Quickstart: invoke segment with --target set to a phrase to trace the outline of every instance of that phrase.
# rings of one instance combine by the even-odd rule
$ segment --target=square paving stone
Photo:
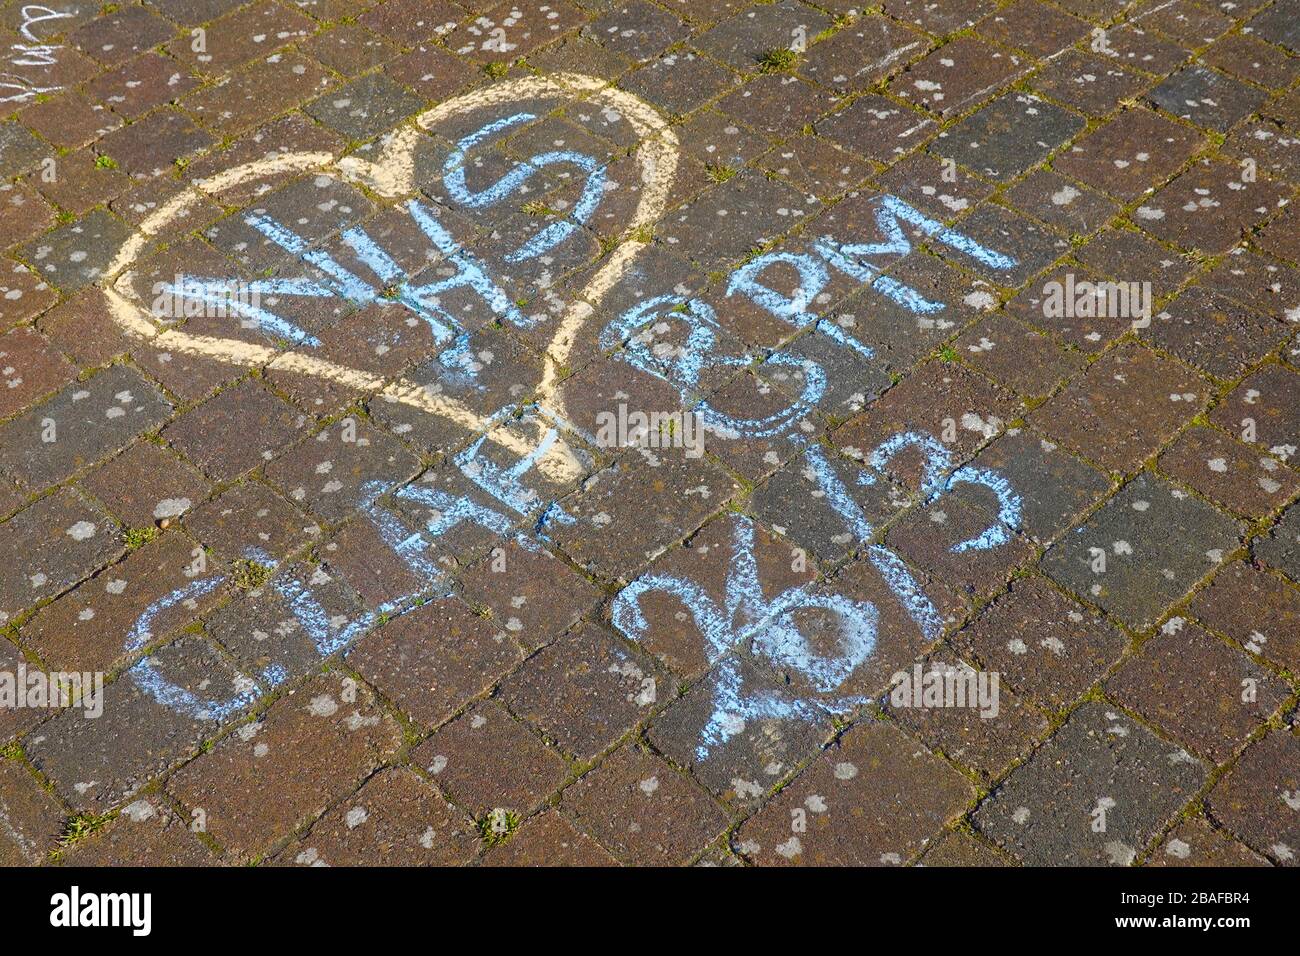
[[[982,175],[1000,182],[1009,181],[1041,162],[1083,128],[1085,122],[1077,115],[1034,96],[1017,91],[999,97],[939,135],[933,149]]]
[[[398,617],[363,638],[346,657],[351,665],[421,726],[432,727],[442,723],[472,698],[484,693],[517,663],[521,655],[506,635],[455,598],[437,599]]]
[[[226,490],[209,501],[194,508],[184,519],[185,529],[221,560],[227,562],[250,556],[250,552],[258,552],[279,560],[321,532],[318,526],[269,488],[255,481],[245,481]]]
[[[1134,96],[1150,85],[1151,81],[1125,68],[1111,58],[1094,56],[1070,49],[1044,66],[1027,81],[1033,89],[1093,117],[1100,117],[1113,111],[1121,102]]]
[[[648,60],[687,36],[691,30],[681,20],[662,9],[643,0],[633,0],[629,3],[614,4],[601,16],[584,27],[583,34],[601,46],[636,61]]]
[[[954,345],[962,359],[1000,383],[1009,386],[1023,396],[1047,395],[1084,365],[1080,354],[1067,352],[1046,335],[1022,325],[1003,315],[995,314],[966,332]]]
[[[664,691],[663,678],[647,660],[633,655],[623,644],[599,627],[585,623],[535,655],[500,687],[501,700],[513,711],[536,725],[565,751],[583,760],[589,760],[621,736],[651,711]]]
[[[196,698],[201,709],[191,714],[165,704],[144,688],[129,670],[104,688],[101,716],[91,717],[75,705],[41,727],[39,738],[26,747],[35,765],[54,782],[60,793],[76,808],[101,813],[132,796],[151,779],[191,754],[205,737],[215,732],[222,722],[212,709],[236,700],[242,703],[226,719],[251,706],[259,690],[238,675],[203,638],[187,637],[150,655],[149,664],[165,686],[172,685]]]
[[[679,115],[688,113],[736,86],[739,80],[734,74],[704,57],[688,50],[680,52],[672,52],[637,70],[620,82],[621,87],[660,108]]]
[[[732,839],[732,845],[746,860],[763,865],[841,865],[878,866],[901,865],[916,856],[951,820],[960,815],[975,794],[969,782],[939,758],[933,756],[892,725],[882,721],[867,721],[850,729],[837,744],[831,746],[759,812],[743,824]]]
[[[1267,97],[1266,93],[1204,66],[1193,65],[1173,74],[1147,93],[1147,100],[1171,114],[1188,120],[1196,125],[1224,132],[1239,120],[1253,112]]]
[[[47,854],[55,848],[64,827],[65,812],[56,799],[44,790],[36,777],[19,761],[11,759],[0,760],[0,818],[6,822],[0,833],[0,864],[9,867],[38,865],[45,862]]]
[[[1266,366],[1243,380],[1210,414],[1211,420],[1250,443],[1264,448],[1286,460],[1292,459],[1300,448],[1300,375],[1277,364]]]
[[[1107,695],[1152,723],[1157,729],[1217,764],[1229,758],[1261,724],[1268,720],[1291,694],[1291,688],[1280,678],[1253,662],[1249,657],[1181,618],[1173,618],[1142,646],[1105,685]]]
[[[1292,498],[1300,487],[1300,477],[1280,461],[1211,428],[1195,427],[1185,432],[1158,460],[1158,467],[1166,474],[1187,484],[1216,503],[1235,513],[1254,518],[1264,517]]]
[[[855,99],[847,107],[819,120],[815,125],[817,133],[828,137],[847,150],[879,162],[888,163],[925,141],[936,125],[934,121],[917,111],[901,106],[896,102],[883,96],[869,93]]]
[[[960,113],[980,99],[1026,72],[1031,64],[1027,57],[1003,51],[979,40],[962,36],[933,51],[892,82],[889,88],[896,95],[905,100],[926,107],[944,117]]]
[[[934,868],[941,867],[961,868],[976,867],[1001,867],[1010,866],[1009,862],[987,843],[961,830],[954,830],[943,835],[936,840],[917,865]]]
[[[978,32],[983,36],[1001,43],[1024,50],[1045,58],[1067,48],[1089,32],[1089,27],[1083,21],[1032,0],[1018,0],[986,18],[979,24]]]
[[[228,481],[272,459],[277,451],[297,437],[306,421],[287,404],[252,381],[245,381],[226,390],[174,420],[163,429],[162,436],[175,448],[217,480]]]
[[[1001,675],[1000,679],[1013,690],[1046,708],[1059,709],[1078,699],[1117,660],[1127,647],[1127,637],[1100,615],[1077,604],[1036,574],[1012,581],[1009,591],[998,598],[970,625],[950,639],[960,652]]]
[[[1119,210],[1119,205],[1096,191],[1045,169],[1038,169],[1009,189],[1005,195],[1006,201],[1016,208],[1075,236],[1082,236],[1092,233],[1109,221]]]
[[[1255,364],[1280,345],[1291,331],[1286,325],[1256,313],[1201,286],[1193,286],[1166,305],[1153,319],[1150,326],[1139,333],[1163,350],[1167,351],[1219,378],[1233,379],[1249,366]]]
[[[965,699],[928,705],[910,695],[910,682],[917,671],[900,671],[910,681],[898,694],[907,705],[899,706],[889,694],[882,697],[882,706],[904,729],[918,737],[931,749],[988,780],[996,778],[1014,761],[1028,753],[1050,727],[1046,715],[1002,685],[1000,677],[985,672],[954,656],[945,649],[918,663],[923,675],[938,674],[958,688],[976,688],[976,694],[962,689]],[[988,696],[981,699],[979,687],[988,688]]]
[[[200,841],[191,829],[191,821],[182,819],[160,796],[152,795],[141,797],[129,804],[105,827],[77,841],[61,855],[64,865],[83,867],[186,867],[218,865],[221,861]]]
[[[973,463],[977,467],[987,468],[1006,478],[1021,502],[1021,532],[1040,543],[1046,543],[1055,538],[1073,523],[1073,519],[1103,497],[1109,488],[1109,482],[1103,474],[1065,452],[1057,445],[1025,429],[1012,428],[980,451]]]
[[[1029,413],[1028,422],[1088,459],[1114,471],[1132,470],[1175,434],[1181,425],[1195,416],[1205,404],[1209,391],[1202,379],[1173,362],[1135,345],[1125,345],[1108,352],[1048,403]]]
[[[725,741],[706,740],[706,731],[736,694],[781,701],[783,689],[771,682],[771,677],[743,658],[727,656],[653,722],[646,736],[652,745],[676,764],[690,770],[694,778],[727,804],[741,810],[753,809],[784,779],[834,732],[829,713],[822,714],[819,719],[795,718],[736,718]],[[707,742],[708,754],[701,755],[700,748]]]
[[[191,540],[172,530],[127,554],[122,560],[81,584],[41,610],[21,630],[21,640],[47,663],[66,669],[109,671],[133,650],[191,622],[216,602],[221,592],[212,573],[204,576],[194,568],[202,553]],[[152,616],[141,623],[141,618],[151,606],[162,601]],[[139,624],[140,632],[132,633]]]
[[[1295,809],[1300,791],[1300,741],[1293,728],[1284,727],[1270,731],[1266,737],[1250,746],[1230,771],[1218,781],[1206,800],[1207,815],[1256,851],[1265,855],[1277,864],[1295,866],[1298,858],[1296,849],[1300,844],[1300,810]]]
[[[1101,232],[1075,253],[1080,262],[1106,276],[1125,281],[1151,281],[1153,296],[1163,298],[1177,288],[1192,271],[1193,263],[1189,257],[1171,250],[1142,233],[1130,229],[1110,228]]]
[[[176,169],[179,160],[185,160],[213,145],[215,141],[212,136],[197,127],[188,117],[177,110],[165,107],[150,114],[101,138],[96,149],[116,161],[124,172],[137,179],[156,178],[172,174]]]
[[[207,497],[210,489],[208,482],[168,451],[149,441],[139,441],[116,458],[88,474],[81,482],[81,487],[101,501],[126,527],[145,528],[179,518]]]
[[[56,483],[127,445],[134,437],[158,427],[171,413],[172,407],[161,394],[133,369],[120,365],[96,373],[89,379],[67,385],[57,395],[0,426],[0,471],[35,490]]]
[[[1053,161],[1054,169],[1125,202],[1134,200],[1181,167],[1201,143],[1201,137],[1186,127],[1142,109],[1129,109],[1087,134]]]
[[[436,784],[481,821],[491,810],[501,808],[525,817],[546,797],[558,789],[568,773],[568,765],[560,755],[545,745],[533,730],[511,716],[499,703],[490,700],[472,706],[453,721],[445,725],[412,752],[411,759],[429,773]]]
[[[647,457],[648,450],[634,448],[613,467],[597,474],[577,494],[563,500],[563,506],[576,523],[554,527],[554,541],[580,565],[604,577],[628,579],[673,542],[688,535],[709,515],[723,508],[739,486],[702,458],[690,459],[672,449]]]
[[[702,50],[742,73],[752,73],[759,68],[759,60],[768,50],[792,48],[800,34],[808,42],[832,25],[830,18],[820,11],[792,0],[781,0],[781,2],[751,7],[723,20],[703,34],[697,42]]]
[[[0,524],[0,552],[8,557],[0,568],[0,623],[7,622],[21,611],[61,592],[105,564],[121,547],[118,529],[106,515],[71,491],[63,490],[42,499]]]
[[[1300,589],[1268,570],[1243,562],[1236,562],[1217,573],[1209,587],[1199,592],[1189,607],[1189,612],[1207,626],[1241,644],[1245,649],[1293,672],[1300,670]]]
[[[1209,253],[1222,253],[1248,236],[1258,224],[1288,203],[1290,190],[1270,180],[1257,178],[1252,182],[1242,181],[1242,168],[1235,163],[1200,161],[1181,173],[1137,208],[1133,214],[1138,224],[1159,239],[1187,248]]]
[[[553,811],[547,811],[527,821],[505,842],[490,850],[483,859],[483,866],[529,867],[589,866],[609,867],[617,865],[617,861],[602,847],[588,836],[576,830],[559,814]]]
[[[495,622],[526,648],[536,648],[552,642],[599,600],[601,592],[546,548],[527,548],[513,541],[505,541],[474,565],[464,571],[459,578],[465,599],[472,604],[489,608]]]
[[[1269,862],[1223,831],[1214,827],[1203,817],[1197,816],[1183,821],[1173,828],[1148,859],[1146,865],[1166,867],[1218,867],[1269,866]]]
[[[1100,702],[1088,702],[1074,712],[1064,726],[983,803],[974,816],[975,827],[1029,865],[1130,865],[1165,823],[1194,796],[1206,776],[1205,767],[1190,754],[1158,738],[1146,728]]]
[[[341,133],[353,140],[367,140],[396,125],[404,118],[420,110],[424,103],[382,74],[375,73],[361,77],[316,99],[304,107],[304,111],[328,127]]]
[[[48,146],[35,136],[24,126],[15,121],[0,124],[0,177],[9,180],[33,168],[43,159],[53,155]]]
[[[399,726],[382,712],[369,691],[337,675],[320,675],[275,702],[257,722],[245,724],[171,777],[166,788],[190,810],[203,809],[209,834],[229,852],[243,860],[253,860],[348,793],[396,750],[401,738]]]
[[[804,61],[798,68],[799,73],[818,83],[836,90],[855,91],[863,90],[881,81],[904,66],[908,58],[919,56],[928,46],[927,39],[885,17],[864,16],[843,24],[831,35],[813,44],[808,50]]]
[[[1121,489],[1086,522],[1051,548],[1043,559],[1043,567],[1054,578],[1136,629],[1146,629],[1238,545],[1244,527],[1181,489],[1144,473]]]
[[[605,759],[601,764],[563,793],[561,808],[583,829],[623,862],[640,865],[684,864],[726,828],[728,816],[686,777],[639,748],[628,745]]]
[[[290,845],[277,858],[278,863],[314,866],[446,866],[462,864],[475,857],[480,847],[480,835],[472,820],[442,798],[426,781],[407,769],[390,767],[369,778],[361,789],[325,813],[300,840]]]
[[[1252,543],[1254,553],[1263,563],[1281,570],[1294,580],[1300,581],[1300,507],[1293,503],[1283,514],[1267,535],[1256,539]]]
[[[25,246],[22,252],[24,258],[33,263],[40,274],[51,283],[67,291],[77,290],[97,280],[133,232],[128,226],[102,209],[95,209],[79,220],[61,225]]]

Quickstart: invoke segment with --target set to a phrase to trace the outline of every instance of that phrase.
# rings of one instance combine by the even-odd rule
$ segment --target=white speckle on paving
[[[348,829],[353,829],[365,822],[368,818],[368,811],[363,807],[354,807],[349,810],[345,816],[345,822]]]
[[[802,853],[803,849],[800,839],[796,836],[791,836],[788,840],[776,847],[775,851],[782,856],[788,859],[792,859]]]
[[[1111,841],[1104,845],[1103,849],[1112,865],[1130,866],[1137,854],[1134,848],[1120,841]]]
[[[651,777],[641,780],[638,785],[640,790],[646,795],[650,795],[656,792],[659,787],[659,781],[657,776],[652,775]]]
[[[857,766],[850,762],[841,762],[836,764],[834,771],[834,775],[838,780],[845,781],[852,779],[857,776],[859,771]]]
[[[1179,839],[1175,838],[1170,840],[1166,847],[1165,851],[1167,855],[1178,859],[1187,859],[1190,857],[1192,848],[1188,843]]]
[[[96,524],[83,520],[77,522],[66,530],[66,534],[70,536],[75,540],[80,541],[87,540],[95,535],[96,531]]]
[[[314,716],[327,717],[336,713],[338,709],[338,705],[331,695],[327,694],[323,694],[314,698],[309,705],[309,710]]]
[[[1031,812],[1028,807],[1023,806],[1019,806],[1012,814],[1011,818],[1016,824],[1023,825],[1027,823],[1031,816]]]
[[[155,815],[156,811],[155,807],[147,800],[141,799],[126,806],[122,811],[132,822],[139,823],[151,818]]]
[[[154,519],[162,519],[181,516],[191,507],[192,503],[190,499],[186,497],[180,498],[169,498],[160,500],[155,506],[153,513]]]

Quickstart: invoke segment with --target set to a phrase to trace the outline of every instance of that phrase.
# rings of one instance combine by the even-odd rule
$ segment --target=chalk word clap
[[[362,514],[421,586],[358,615],[330,614],[324,569],[307,574],[284,568],[266,584],[281,598],[321,658],[344,651],[366,631],[450,591],[450,581],[432,554],[453,530],[473,530],[535,550],[547,546],[554,527],[574,523],[561,501],[590,467],[580,447],[612,444],[569,419],[557,388],[578,334],[646,245],[645,230],[662,216],[678,159],[676,137],[651,107],[589,76],[560,74],[507,82],[443,103],[390,136],[377,161],[317,153],[277,155],[210,177],[151,216],[107,269],[109,310],[120,326],[159,349],[318,377],[441,417],[465,429],[466,444],[448,460],[459,485],[423,479],[400,487],[378,480],[363,486]],[[721,347],[723,310],[744,299],[795,333],[813,328],[863,361],[874,359],[873,347],[813,310],[834,275],[870,288],[922,322],[935,322],[946,306],[883,272],[889,263],[910,253],[915,234],[995,270],[1010,269],[1015,261],[928,217],[894,195],[870,200],[878,236],[870,243],[817,234],[804,251],[773,250],[736,268],[714,300],[664,289],[606,319],[595,340],[618,360],[673,387],[704,429],[724,439],[783,439],[795,447],[822,498],[864,548],[863,555],[926,639],[938,637],[943,620],[903,562],[882,544],[868,544],[875,531],[822,445],[804,435],[800,422],[826,399],[829,375],[819,363],[776,349],[764,362],[799,372],[803,388],[786,408],[753,419],[723,412],[700,397],[707,375],[751,364]],[[868,698],[842,689],[875,652],[881,615],[876,605],[809,586],[771,592],[759,572],[752,519],[735,519],[725,593],[720,601],[692,580],[650,570],[627,585],[610,605],[613,625],[630,640],[642,642],[651,626],[641,602],[655,592],[677,602],[693,620],[714,673],[713,713],[700,730],[697,758],[705,760],[752,720],[817,720],[861,706]],[[426,249],[414,275],[395,252],[358,225],[342,228],[330,249],[259,208],[241,214],[243,224],[293,263],[293,269],[245,284],[248,295],[231,297],[229,276],[180,275],[161,292],[220,306],[279,346],[194,334],[174,322],[157,322],[132,288],[132,265],[147,243],[205,194],[216,195],[272,175],[298,174],[361,184],[390,202]],[[436,361],[447,374],[472,383],[479,371],[470,345],[473,330],[491,322],[529,332],[555,319],[538,384],[528,398],[481,417],[453,396],[403,378],[393,381],[322,358],[319,338],[294,315],[294,304],[321,300],[401,310],[441,348]],[[1020,498],[997,472],[954,463],[946,446],[929,434],[905,431],[866,454],[854,480],[859,486],[883,481],[889,460],[909,448],[924,457],[921,498],[932,502],[960,484],[983,486],[997,502],[997,520],[980,534],[951,546],[956,553],[1006,545],[1020,521]],[[640,182],[617,182],[612,162],[575,147],[541,148],[501,172],[500,142],[543,120],[557,106],[629,125],[640,141],[626,170],[639,170]],[[638,196],[631,219],[578,295],[533,315],[507,289],[529,281],[546,297],[567,251],[590,239],[606,203],[631,189]],[[170,681],[146,655],[126,672],[157,701],[201,719],[224,721],[291,676],[292,662],[274,658],[254,676],[240,676],[228,700],[208,701]],[[467,246],[456,233],[473,215],[507,217],[512,208],[558,182],[577,195],[543,226],[511,231],[493,255]],[[228,584],[223,574],[200,576],[147,609],[126,637],[127,652],[144,653],[161,615]],[[801,677],[801,689],[746,687],[739,662],[744,654]],[[416,152],[436,132],[452,147],[433,170],[437,186],[416,182]],[[808,613],[835,620],[836,648],[820,652],[804,629]],[[681,348],[655,349],[645,331],[672,326],[685,334]],[[273,564],[271,557],[250,551],[249,559]]]

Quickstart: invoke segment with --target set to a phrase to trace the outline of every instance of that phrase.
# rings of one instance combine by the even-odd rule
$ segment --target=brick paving
[[[960,0],[855,6],[836,0],[560,0],[477,4],[472,0],[157,0],[153,3],[5,5],[0,40],[0,863],[8,865],[1295,865],[1300,856],[1300,308],[1300,6],[1293,0]],[[924,670],[996,688],[996,713],[899,697],[898,679]],[[52,671],[87,675],[79,695],[28,691]]]

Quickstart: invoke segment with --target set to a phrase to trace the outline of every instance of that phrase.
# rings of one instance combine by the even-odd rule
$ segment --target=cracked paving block
[[[505,842],[490,850],[483,859],[483,865],[517,867],[521,866],[552,867],[568,866],[609,867],[618,864],[605,849],[589,837],[574,828],[559,814],[553,811],[546,811],[527,821]]]
[[[561,810],[623,862],[636,865],[661,865],[685,863],[727,827],[727,815],[686,777],[638,747],[630,745],[611,755],[562,794]]]
[[[1132,470],[1171,438],[1181,426],[1201,411],[1209,394],[1205,383],[1191,372],[1134,344],[1127,344],[1106,353],[1053,399],[1028,414],[1029,423],[1088,459],[1116,472]]]
[[[1269,866],[1268,861],[1220,829],[1215,828],[1201,815],[1183,821],[1173,828],[1158,847],[1148,857],[1145,865],[1163,867],[1220,867]]]
[[[1203,66],[1193,65],[1171,75],[1146,94],[1148,101],[1171,114],[1190,121],[1195,125],[1225,132],[1238,121],[1253,112],[1267,97],[1267,93]]]
[[[444,866],[465,864],[479,852],[480,834],[473,821],[443,799],[434,788],[416,774],[403,768],[388,768],[373,776],[356,792],[325,813],[304,837],[290,845],[276,857],[275,863],[305,866]]]
[[[144,528],[181,517],[207,497],[211,486],[200,475],[166,450],[149,441],[139,441],[112,460],[89,473],[80,483],[81,487],[95,497],[127,527]]]
[[[62,490],[31,505],[0,525],[0,550],[7,558],[0,566],[0,623],[7,622],[22,611],[63,591],[107,563],[121,549],[119,530],[107,516],[71,491]]]
[[[436,784],[479,819],[483,819],[493,810],[499,808],[525,816],[537,807],[545,797],[558,790],[569,772],[566,761],[543,743],[534,731],[515,719],[497,702],[490,700],[473,705],[412,751],[411,760],[427,771]]]
[[[35,776],[18,760],[6,759],[0,762],[0,865],[11,867],[44,863],[47,854],[55,848],[64,826],[65,812],[53,796],[45,791]]]
[[[1041,162],[1083,128],[1085,122],[1073,113],[1028,94],[1013,92],[997,98],[939,135],[932,149],[985,176],[999,182],[1009,181]]]
[[[472,699],[484,693],[517,664],[522,655],[505,634],[454,597],[429,602],[390,621],[361,639],[347,655],[347,662],[417,723],[430,727],[440,724]]]
[[[459,579],[465,600],[471,604],[488,608],[496,622],[526,648],[537,648],[552,642],[600,600],[601,592],[548,550],[527,548],[514,541],[503,541],[499,547],[462,573]]]
[[[917,855],[949,822],[961,814],[976,793],[969,782],[940,759],[930,754],[892,725],[881,721],[868,721],[855,726],[814,761],[757,814],[742,824],[732,839],[733,848],[747,860],[762,865],[835,865],[878,866],[901,865]]]
[[[1246,562],[1236,562],[1217,573],[1209,587],[1199,592],[1189,607],[1189,612],[1208,627],[1241,644],[1246,650],[1293,672],[1300,670],[1300,590],[1280,576]]]
[[[1286,460],[1293,458],[1300,447],[1300,375],[1280,365],[1268,365],[1247,377],[1230,392],[1210,414],[1211,421],[1238,435],[1246,442],[1262,448]]]
[[[1074,701],[1118,659],[1129,643],[1123,633],[1096,613],[1081,606],[1036,575],[1013,580],[1009,591],[983,610],[978,618],[950,640],[962,654],[984,664],[987,670],[999,672],[1001,680],[1014,691],[1047,708],[1056,710]]]
[[[1132,213],[1138,224],[1157,238],[1186,248],[1213,254],[1224,252],[1251,234],[1255,226],[1287,204],[1291,191],[1269,180],[1256,177],[1253,181],[1244,181],[1242,168],[1234,163],[1202,160],[1180,173],[1175,179],[1148,198]]]
[[[1206,799],[1206,811],[1211,818],[1256,851],[1265,855],[1277,864],[1295,866],[1298,857],[1297,849],[1300,845],[1300,761],[1300,741],[1292,728],[1273,729],[1261,740],[1251,745],[1227,774],[1220,779]]]
[[[77,867],[185,867],[220,865],[220,860],[197,838],[190,821],[182,819],[166,801],[155,795],[141,797],[129,804],[105,827],[78,840],[62,854],[62,864]]]
[[[972,37],[962,36],[931,52],[890,84],[891,92],[903,99],[928,108],[943,117],[955,115],[1026,72],[1031,63],[1026,57],[1006,52]]]
[[[75,704],[41,726],[39,733],[25,741],[28,755],[71,805],[99,814],[131,797],[156,776],[193,753],[204,738],[214,733],[222,723],[250,708],[262,690],[237,672],[201,637],[186,637],[153,653],[148,659],[148,672],[132,667],[104,688],[98,717]],[[193,708],[172,707],[159,698],[162,694],[193,695]]]
[[[1280,460],[1237,441],[1212,428],[1196,426],[1188,430],[1159,457],[1157,464],[1162,472],[1186,484],[1227,510],[1253,518],[1261,518],[1279,508],[1300,490],[1300,478]]]
[[[1142,109],[1128,109],[1084,136],[1055,159],[1053,165],[1055,170],[1126,202],[1134,200],[1151,189],[1183,165],[1201,144],[1203,138],[1184,126]]]
[[[67,669],[106,671],[133,651],[192,621],[218,600],[220,580],[218,575],[196,571],[197,558],[203,553],[187,538],[176,532],[169,532],[129,553],[122,560],[77,586],[43,609],[23,626],[20,639],[47,663]],[[163,602],[151,617],[141,618],[156,602]]]
[[[830,715],[825,713],[820,720],[765,718],[734,719],[726,741],[712,745],[707,757],[699,758],[698,749],[704,731],[715,719],[721,701],[727,701],[734,692],[732,682],[736,680],[745,692],[780,697],[780,687],[771,677],[740,656],[725,658],[652,723],[646,735],[650,743],[677,765],[689,769],[693,777],[731,807],[741,810],[753,809],[808,756],[812,755],[833,731]]]
[[[1181,618],[1174,618],[1146,641],[1104,685],[1106,694],[1197,754],[1219,763],[1227,759],[1291,696],[1289,685],[1241,653]]]
[[[1239,545],[1244,526],[1176,486],[1144,473],[1121,489],[1087,521],[1053,546],[1043,558],[1042,567],[1054,578],[1134,628],[1146,629]]]
[[[702,458],[687,458],[680,449],[652,450],[636,448],[624,455],[614,466],[591,477],[580,491],[565,499],[562,505],[574,523],[553,525],[552,534],[556,543],[582,567],[601,576],[627,580],[662,551],[694,530],[711,514],[723,508],[740,486]]]
[[[320,675],[277,700],[258,721],[244,724],[168,779],[167,790],[189,810],[203,810],[209,834],[228,852],[244,860],[254,859],[354,789],[356,784],[396,751],[402,737],[398,725],[382,712],[369,691],[337,675]]]
[[[534,655],[501,685],[500,698],[512,711],[539,727],[548,739],[581,760],[590,760],[650,713],[661,693],[663,678],[646,659],[633,655],[622,643],[600,627],[585,623]]]
[[[113,366],[85,380],[69,384],[49,400],[0,425],[0,472],[13,477],[34,490],[56,483],[129,444],[139,434],[153,430],[169,416],[173,408],[154,387],[129,366]]]
[[[1165,823],[1194,796],[1206,776],[1205,766],[1185,751],[1160,739],[1140,724],[1098,702],[1088,702],[1074,712],[1061,729],[980,805],[973,818],[976,828],[1027,864],[1130,865]]]
[[[210,476],[220,481],[228,481],[271,460],[278,451],[298,436],[304,424],[303,416],[295,413],[292,407],[251,380],[245,380],[173,420],[162,431],[162,437]],[[244,440],[235,443],[237,435]]]

